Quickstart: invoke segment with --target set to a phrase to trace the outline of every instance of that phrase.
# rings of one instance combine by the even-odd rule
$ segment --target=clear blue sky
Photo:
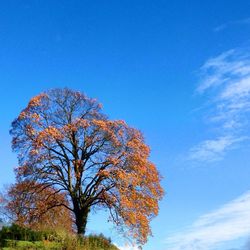
[[[97,98],[104,105],[104,111],[112,119],[122,119],[143,131],[147,142],[151,146],[152,152],[151,160],[156,163],[163,177],[162,185],[166,191],[166,195],[160,204],[160,214],[152,223],[153,236],[145,246],[144,250],[193,250],[197,249],[208,250],[250,249],[246,246],[250,232],[250,143],[249,139],[250,105],[250,2],[246,0],[230,1],[206,1],[127,0],[122,1],[52,0],[13,0],[0,2],[0,84],[1,88],[0,109],[0,165],[1,169],[0,182],[1,187],[14,181],[13,167],[17,166],[16,155],[11,152],[9,130],[11,122],[25,106],[30,98],[42,91],[57,87],[67,87],[85,92],[88,96]],[[88,226],[88,232],[101,232],[111,236],[120,247],[125,244],[105,222],[104,213],[98,213],[91,216]],[[137,249],[125,247],[121,249]]]

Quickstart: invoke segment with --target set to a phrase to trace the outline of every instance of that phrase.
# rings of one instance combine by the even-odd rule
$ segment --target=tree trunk
[[[77,234],[80,235],[85,235],[87,222],[88,212],[89,214],[89,208],[85,209],[83,209],[79,211],[75,212],[75,216],[77,229]]]

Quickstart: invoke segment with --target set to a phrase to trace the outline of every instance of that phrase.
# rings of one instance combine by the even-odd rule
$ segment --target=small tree
[[[145,243],[150,232],[149,221],[158,214],[158,201],[163,196],[163,191],[160,185],[159,175],[155,166],[149,159],[150,149],[145,143],[141,132],[128,126],[123,120],[111,121],[101,113],[101,105],[94,99],[87,98],[84,94],[67,89],[55,89],[36,96],[30,100],[28,105],[13,122],[11,132],[13,149],[17,152],[20,165],[17,170],[17,176],[19,180],[34,181],[48,187],[53,187],[59,192],[66,192],[70,205],[66,207],[74,213],[77,230],[78,234],[84,234],[90,209],[96,206],[107,208],[110,212],[111,219],[121,228],[125,225],[129,230],[133,237],[141,243]]]
[[[34,230],[63,229],[71,233],[73,229],[73,221],[71,213],[66,207],[68,204],[66,197],[63,193],[58,193],[53,187],[48,187],[43,184],[36,183],[32,181],[24,181],[15,184],[10,187],[7,193],[4,198],[5,202],[4,208],[7,214],[11,221],[20,226],[30,228]]]

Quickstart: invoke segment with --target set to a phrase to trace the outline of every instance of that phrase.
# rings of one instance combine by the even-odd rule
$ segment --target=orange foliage
[[[70,211],[62,205],[67,205],[68,203],[65,199],[65,195],[57,192],[57,190],[45,186],[41,184],[25,181],[27,182],[21,182],[11,186],[5,198],[7,201],[6,205],[6,209],[9,215],[15,223],[21,226],[25,226],[31,228],[35,230],[52,229],[64,229],[72,233],[73,220]]]
[[[16,171],[18,180],[38,180],[45,185],[53,185],[64,190],[70,203],[70,209],[75,215],[78,233],[84,233],[89,210],[94,206],[105,207],[109,209],[112,220],[121,228],[127,228],[130,235],[140,243],[144,244],[151,233],[149,224],[152,218],[158,214],[158,203],[164,194],[161,187],[159,174],[154,164],[149,161],[150,149],[145,143],[141,132],[136,129],[130,127],[123,121],[118,120],[114,121],[108,120],[106,116],[101,113],[101,105],[94,99],[90,99],[83,94],[66,89],[56,89],[33,98],[27,106],[13,123],[11,133],[13,137],[12,146],[18,153],[20,167]]]

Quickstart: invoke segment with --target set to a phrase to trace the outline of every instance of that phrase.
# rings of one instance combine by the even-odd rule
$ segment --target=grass
[[[32,241],[10,240],[6,240],[5,243],[5,247],[1,248],[4,250],[120,250],[115,246],[108,240],[102,236],[98,236],[92,235],[93,236],[86,237],[84,238],[80,241],[73,237],[74,238],[68,238],[61,242],[49,241],[44,240],[42,241]]]
[[[6,243],[6,247],[3,247],[3,250],[43,250],[48,249],[54,250],[59,249],[63,249],[61,244],[57,242],[52,242],[38,241],[30,242],[32,241],[27,241],[7,240]]]
[[[102,234],[98,235],[90,235],[86,237],[77,237],[77,235],[66,231],[61,229],[62,230],[34,231],[30,229],[21,227],[17,225],[13,224],[10,226],[3,227],[0,231],[0,249],[5,250],[120,250],[111,243],[111,239],[105,238]]]

